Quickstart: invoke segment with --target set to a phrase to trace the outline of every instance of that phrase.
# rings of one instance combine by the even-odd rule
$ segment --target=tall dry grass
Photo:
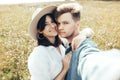
[[[8,6],[1,5],[0,8],[0,80],[29,80],[30,78],[27,67],[27,59],[34,46],[36,45],[36,42],[32,40],[29,36],[28,31],[28,27],[30,23],[32,12],[38,7],[43,7],[49,4],[47,3],[41,3],[37,4],[33,4],[15,5],[6,5]],[[108,1],[110,2],[100,1],[80,1],[82,2],[78,2],[84,7],[82,14],[81,20],[81,24],[80,28],[91,27],[95,32],[94,40],[98,45],[100,49],[105,50],[113,48],[117,48],[120,49],[120,6],[120,1],[116,2]],[[51,4],[61,4],[58,2],[54,2],[56,3],[48,3]]]

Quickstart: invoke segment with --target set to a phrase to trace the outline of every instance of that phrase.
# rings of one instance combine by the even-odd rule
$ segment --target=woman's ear
[[[38,30],[36,31],[41,34],[42,34],[42,31]]]

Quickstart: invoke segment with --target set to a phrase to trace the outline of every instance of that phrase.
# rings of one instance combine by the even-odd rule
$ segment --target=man
[[[118,80],[119,76],[119,73],[114,74],[114,76],[112,76],[113,74],[114,73],[110,73],[111,68],[115,73],[118,69],[119,72],[120,70],[117,66],[120,66],[120,64],[115,63],[113,62],[119,62],[120,60],[120,59],[116,58],[118,56],[116,56],[111,60],[111,56],[109,57],[108,58],[106,54],[97,54],[100,52],[95,43],[89,38],[83,42],[77,50],[73,51],[71,51],[72,55],[70,66],[69,70],[66,76],[66,79],[64,80],[99,80]],[[56,19],[58,23],[58,31],[61,37],[66,38],[69,42],[70,43],[72,42],[73,38],[80,34],[80,28],[79,30],[80,25],[80,21],[81,7],[78,3],[70,3],[66,4],[63,4],[57,7],[55,14]],[[111,63],[112,60],[112,64],[114,64],[114,68],[116,68],[117,69],[112,69],[110,66],[107,71],[106,69]],[[105,70],[106,70],[104,75],[100,74]],[[105,62],[104,66],[102,68],[102,66],[104,62]],[[106,56],[104,59],[101,57]],[[72,48],[67,49],[69,50]],[[96,59],[99,58],[99,60]],[[111,77],[109,77],[110,75]]]
[[[79,4],[75,3],[69,3],[67,4],[63,4],[59,6],[58,7],[56,10],[55,16],[58,23],[58,27],[59,35],[64,38],[66,38],[69,42],[70,43],[72,42],[73,38],[80,34],[80,28],[79,30],[80,24],[80,17],[81,11],[80,13],[81,6]],[[90,45],[91,43],[95,50],[93,51],[95,52],[99,52],[99,50],[97,48],[96,44],[92,41],[90,40],[92,39],[88,39],[84,41],[82,45],[81,43],[82,46],[84,43],[84,46],[80,47],[75,51],[72,51],[72,56],[71,61],[70,68],[67,75],[66,76],[66,80],[81,80],[81,76],[79,74],[78,76],[77,70],[79,58],[79,56],[82,57],[88,55],[86,54],[79,54],[83,47],[87,46],[88,44],[89,43]],[[86,43],[87,41],[88,43]]]

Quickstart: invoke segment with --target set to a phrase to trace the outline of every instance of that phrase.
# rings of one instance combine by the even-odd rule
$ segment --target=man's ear
[[[76,26],[79,27],[80,27],[80,21],[76,21]]]

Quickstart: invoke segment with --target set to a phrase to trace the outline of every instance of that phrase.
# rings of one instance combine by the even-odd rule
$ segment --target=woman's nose
[[[52,27],[56,27],[56,25],[57,24],[53,23],[49,25]]]

